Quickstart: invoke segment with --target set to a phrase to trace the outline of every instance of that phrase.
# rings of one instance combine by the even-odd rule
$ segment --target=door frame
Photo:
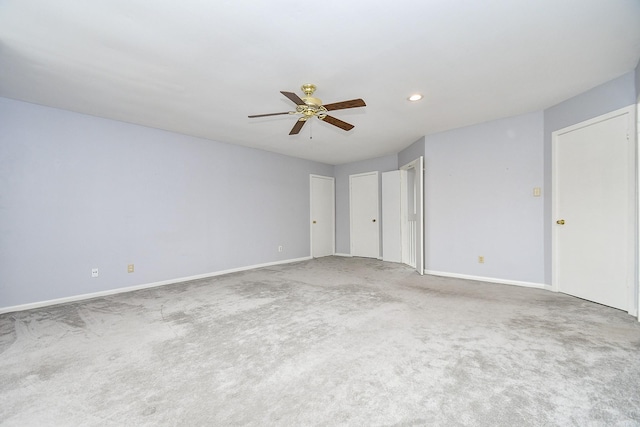
[[[314,256],[313,251],[313,216],[314,200],[313,183],[313,179],[322,179],[331,181],[332,185],[331,210],[332,212],[332,255],[335,255],[335,246],[336,248],[335,240],[336,221],[335,208],[335,178],[331,177],[313,174],[310,174],[310,179],[309,183],[310,187],[310,209],[309,214],[310,249],[310,255],[313,259]]]
[[[377,184],[377,210],[376,214],[378,233],[378,243],[377,245],[378,249],[376,259],[382,259],[381,254],[381,246],[380,242],[381,234],[380,225],[381,227],[380,214],[381,209],[380,200],[380,171],[371,171],[369,172],[361,173],[349,175],[349,198],[350,232],[350,253],[353,257],[353,213],[352,190],[352,180],[355,178],[370,175],[375,175]]]
[[[552,215],[550,219],[552,226],[552,266],[552,291],[559,292],[558,273],[558,228],[553,226],[558,217],[558,182],[557,178],[558,172],[558,138],[564,134],[607,120],[627,114],[629,118],[629,126],[627,138],[630,139],[628,160],[631,173],[629,177],[630,183],[628,196],[631,201],[628,214],[630,230],[634,230],[628,243],[631,253],[632,265],[628,266],[630,278],[627,288],[627,312],[632,315],[638,315],[638,305],[640,305],[638,268],[640,262],[638,257],[640,253],[639,243],[638,199],[637,195],[639,186],[637,161],[639,153],[637,147],[635,123],[636,122],[635,105],[631,105],[593,118],[559,130],[552,132],[552,168],[551,172],[552,178]]]
[[[636,277],[634,281],[636,289],[636,313],[638,321],[640,322],[640,169],[640,98],[640,94],[638,94],[636,106],[636,119],[633,124],[635,127],[635,135],[636,139],[634,144],[633,144],[636,151],[635,161],[636,187],[636,215],[635,219],[636,227],[636,244],[635,248],[636,252],[635,263],[636,261],[635,270]]]

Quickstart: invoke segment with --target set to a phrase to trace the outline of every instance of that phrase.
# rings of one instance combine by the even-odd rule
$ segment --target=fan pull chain
[[[311,119],[310,124],[310,128],[309,126],[310,132],[310,140],[312,140],[312,134],[313,122]]]

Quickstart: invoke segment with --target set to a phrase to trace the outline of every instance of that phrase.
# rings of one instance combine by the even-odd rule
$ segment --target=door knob
[[[374,219],[371,221],[375,223],[376,221],[376,219]]]
[[[313,220],[313,224],[316,224],[316,220]]]
[[[559,225],[563,225],[565,224],[565,220],[563,219],[559,219],[561,220],[557,220],[556,223]]]

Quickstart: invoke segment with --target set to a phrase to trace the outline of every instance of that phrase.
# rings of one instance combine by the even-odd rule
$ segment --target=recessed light
[[[422,99],[424,97],[420,94],[416,94],[418,93],[412,95],[407,99],[410,101],[418,101]]]

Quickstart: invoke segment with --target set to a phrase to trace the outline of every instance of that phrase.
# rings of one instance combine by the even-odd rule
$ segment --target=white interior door
[[[350,228],[351,256],[379,258],[380,254],[380,237],[378,216],[379,214],[379,190],[378,171],[354,175],[350,175]]]
[[[310,208],[311,216],[311,256],[315,258],[333,255],[335,251],[335,199],[334,195],[335,183],[334,178],[315,175],[310,175],[310,184],[311,204]]]
[[[422,275],[424,271],[424,204],[423,200],[424,190],[424,160],[422,156],[406,165],[401,168],[401,214],[402,248],[402,262],[415,268],[417,272]]]
[[[402,262],[401,204],[401,171],[397,170],[382,173],[382,260],[390,262]]]
[[[553,133],[553,210],[554,214],[553,235],[553,285],[555,290],[623,310],[632,311],[634,267],[635,196],[634,152],[631,135],[632,121],[632,109],[624,109]]]

